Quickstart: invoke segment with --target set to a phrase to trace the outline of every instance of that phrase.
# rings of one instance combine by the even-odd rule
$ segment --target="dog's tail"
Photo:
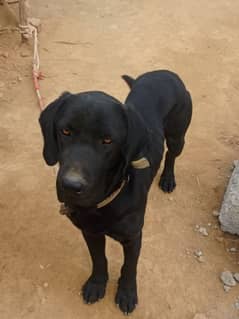
[[[131,77],[127,75],[122,75],[122,79],[126,82],[130,89],[132,88],[133,84],[135,81],[136,80]]]

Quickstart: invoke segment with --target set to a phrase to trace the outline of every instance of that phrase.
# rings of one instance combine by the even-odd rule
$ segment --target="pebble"
[[[208,226],[211,227],[213,225],[210,223],[208,223]]]
[[[230,287],[226,285],[223,286],[225,292],[229,292],[231,288],[232,287]]]
[[[201,250],[199,249],[198,249],[194,251],[194,255],[197,257],[201,257],[203,254]]]
[[[235,278],[238,283],[239,281],[239,273],[234,273],[234,278]]]
[[[239,310],[239,302],[236,302],[235,305],[236,309]]]
[[[218,217],[220,215],[219,211],[215,210],[213,210],[212,214],[214,217]]]
[[[208,236],[208,233],[206,228],[204,227],[199,227],[199,231],[198,229],[199,233],[200,233],[204,236]]]
[[[230,248],[227,250],[230,252],[237,252],[237,249],[234,247]]]
[[[49,284],[46,282],[43,284],[44,288],[48,288]]]
[[[229,271],[225,271],[221,273],[220,278],[223,283],[227,286],[228,286],[232,287],[236,285],[236,282],[234,278],[232,273]]]
[[[18,76],[17,79],[20,83],[23,79],[21,76]]]

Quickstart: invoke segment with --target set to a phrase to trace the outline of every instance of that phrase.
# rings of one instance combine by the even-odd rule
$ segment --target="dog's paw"
[[[119,286],[116,294],[115,301],[116,304],[125,315],[127,315],[133,312],[138,303],[137,291],[136,288],[124,288]]]
[[[90,304],[94,303],[103,298],[104,297],[106,288],[107,280],[99,281],[91,277],[90,277],[83,286],[82,288],[82,292],[83,298],[85,303]]]
[[[176,185],[176,183],[174,175],[170,175],[172,174],[168,175],[161,175],[161,177],[159,183],[159,187],[165,192],[170,193],[175,189]]]

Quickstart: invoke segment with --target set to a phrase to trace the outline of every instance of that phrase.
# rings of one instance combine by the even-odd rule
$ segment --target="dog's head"
[[[48,165],[55,165],[58,161],[59,167],[57,179],[57,192],[59,201],[78,206],[87,207],[92,207],[96,205],[108,196],[121,182],[124,179],[131,161],[143,155],[145,148],[147,135],[142,120],[132,106],[123,105],[116,99],[102,92],[91,91],[78,94],[64,93],[58,99],[54,101],[42,112],[39,120],[43,134],[44,142],[43,156]]]

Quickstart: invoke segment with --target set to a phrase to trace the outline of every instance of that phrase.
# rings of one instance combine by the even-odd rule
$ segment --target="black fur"
[[[122,79],[127,83],[130,89],[131,89],[135,80],[131,77],[127,75],[122,75]]]
[[[46,108],[41,115],[40,122],[44,139],[44,157],[48,165],[53,165],[59,161],[60,167],[57,179],[57,187],[58,199],[68,207],[68,216],[75,226],[81,229],[89,249],[93,265],[91,275],[83,287],[83,297],[86,303],[93,303],[104,296],[108,278],[107,261],[105,254],[105,235],[111,236],[122,244],[124,251],[124,263],[122,267],[115,301],[124,313],[129,313],[133,311],[138,301],[137,293],[136,274],[137,263],[140,251],[143,224],[148,192],[151,184],[157,172],[163,156],[165,139],[168,148],[163,171],[159,185],[166,192],[171,192],[176,185],[174,173],[175,158],[180,154],[183,148],[185,134],[191,120],[192,106],[190,95],[183,83],[177,75],[168,71],[157,71],[144,74],[135,80],[128,76],[122,76],[131,89],[124,105],[112,97],[102,92],[88,92],[77,94],[66,93]],[[97,208],[97,204],[118,189],[124,179],[126,184],[117,197],[109,204],[101,208]],[[130,163],[143,157],[148,160],[151,166],[143,169],[136,169]],[[62,133],[67,129],[67,136]]]

